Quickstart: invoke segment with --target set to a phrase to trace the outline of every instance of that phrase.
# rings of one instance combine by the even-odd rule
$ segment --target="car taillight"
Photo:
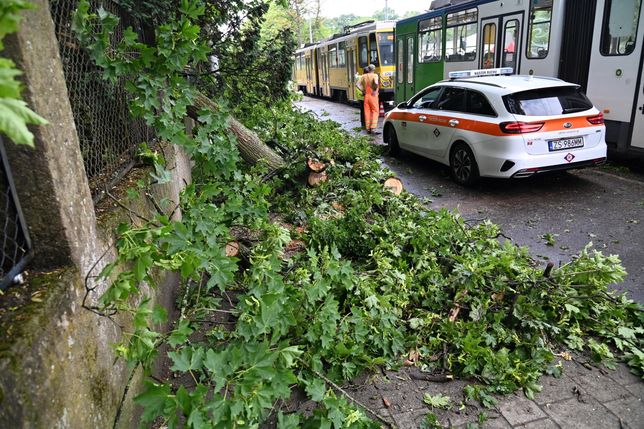
[[[588,122],[592,124],[597,125],[604,124],[604,117],[602,112],[601,111],[598,115],[587,117]]]
[[[545,123],[543,122],[533,122],[529,123],[525,122],[503,122],[499,125],[502,132],[510,134],[516,134],[531,133],[539,131],[543,127]]]

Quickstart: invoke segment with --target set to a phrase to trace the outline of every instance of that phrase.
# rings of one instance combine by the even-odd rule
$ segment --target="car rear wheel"
[[[388,145],[389,154],[392,156],[395,156],[399,154],[400,150],[396,132],[393,126],[389,124],[385,130],[385,138]]]
[[[453,179],[459,184],[467,186],[474,184],[479,178],[479,170],[473,153],[467,145],[463,143],[459,143],[453,147],[450,156],[450,169]]]

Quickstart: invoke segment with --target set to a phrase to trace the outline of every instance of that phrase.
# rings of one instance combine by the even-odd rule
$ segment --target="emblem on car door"
[[[434,135],[436,135],[434,136],[438,138],[440,135],[441,134],[439,130],[438,129],[437,127],[433,132]]]
[[[567,129],[572,127],[572,123],[568,122],[567,122],[563,124],[564,128],[566,128]]]

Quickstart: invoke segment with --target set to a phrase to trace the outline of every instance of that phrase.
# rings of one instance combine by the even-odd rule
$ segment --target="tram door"
[[[409,100],[414,95],[416,91],[414,78],[415,62],[415,48],[414,43],[415,37],[413,34],[408,36],[404,36],[404,59],[403,63],[404,75],[404,99]]]
[[[515,74],[519,72],[519,64],[521,49],[520,45],[521,39],[521,30],[523,14],[512,14],[503,16],[481,20],[481,28],[482,33],[480,50],[481,54],[479,67],[483,69],[503,67],[512,67]]]
[[[355,83],[356,65],[353,46],[347,44],[346,49],[346,55],[348,79],[347,95],[347,99],[351,101],[356,100],[355,91]]]
[[[644,6],[640,12],[638,41],[640,41],[641,47],[636,47],[636,52],[640,52],[639,67],[639,78],[638,91],[636,95],[636,108],[634,112],[633,130],[631,140],[631,147],[642,149],[644,149],[644,77],[643,73],[644,67],[644,29],[642,28],[644,25]]]
[[[639,91],[637,97],[637,107],[634,112],[633,131],[632,135],[631,146],[637,148],[644,149],[644,78],[640,76]],[[644,46],[641,51],[640,68],[640,74],[644,66]]]
[[[397,67],[396,72],[395,100],[398,104],[399,103],[406,100],[404,88],[404,78],[405,80],[404,71],[404,39],[398,35],[396,37],[396,63]]]

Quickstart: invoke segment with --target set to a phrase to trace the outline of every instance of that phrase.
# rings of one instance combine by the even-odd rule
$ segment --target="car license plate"
[[[568,138],[553,140],[548,140],[549,151],[555,151],[568,149],[573,148],[582,147],[584,146],[583,137],[577,137],[575,138]]]

